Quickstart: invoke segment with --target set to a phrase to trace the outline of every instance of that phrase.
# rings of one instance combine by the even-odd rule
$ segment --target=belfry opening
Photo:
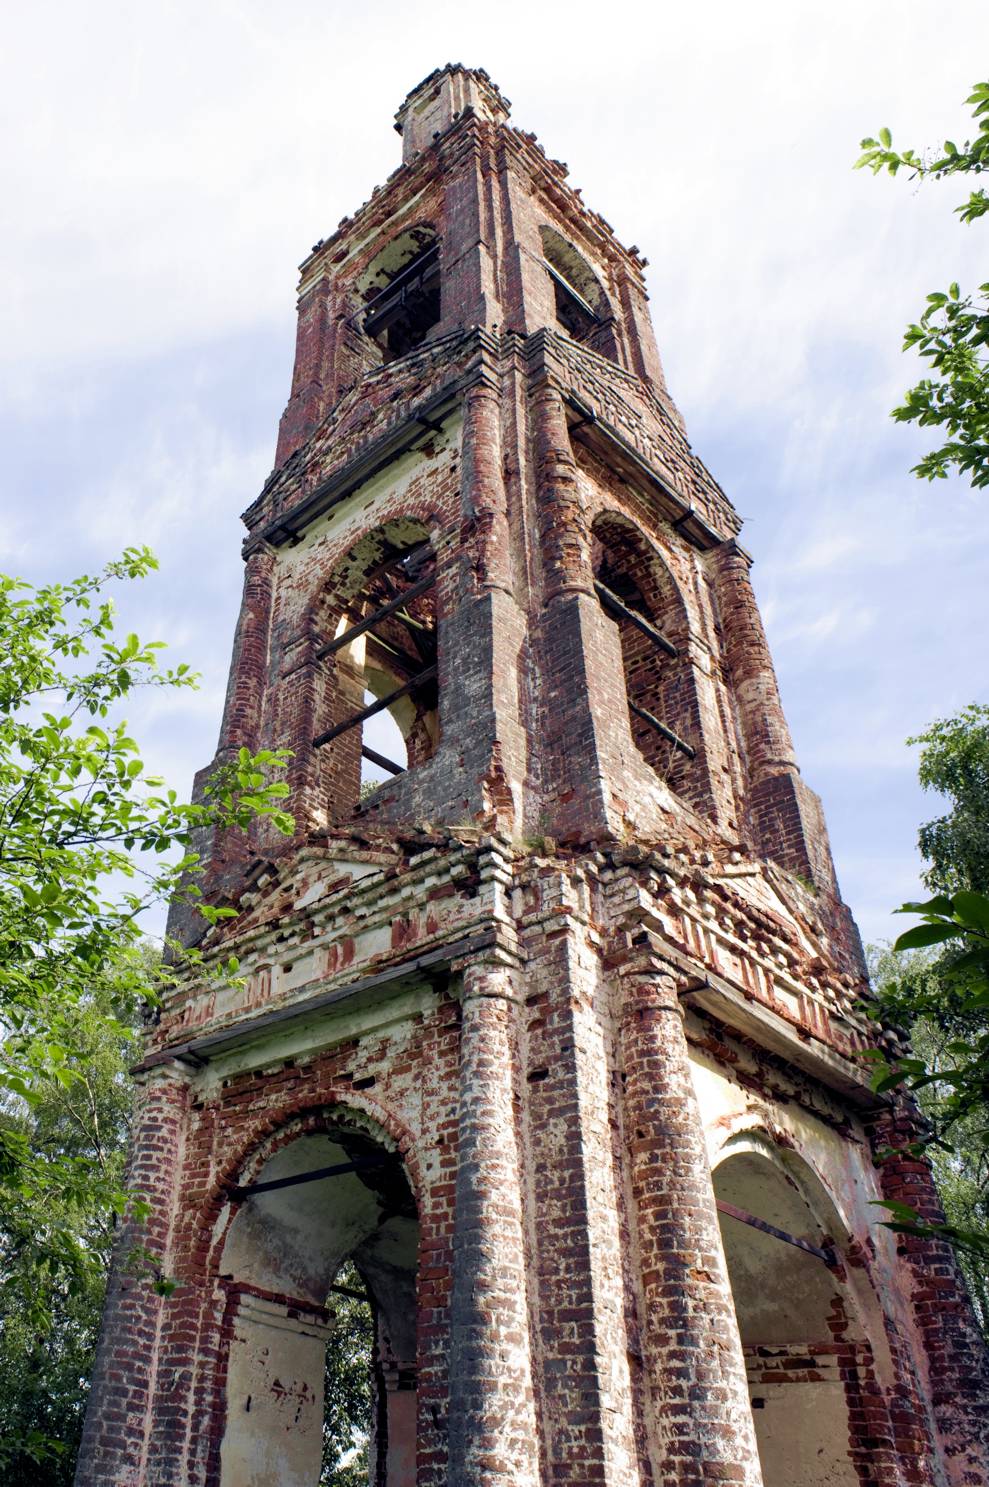
[[[293,831],[205,832],[196,844],[214,924],[176,901],[169,930],[196,953],[163,997],[138,1058],[129,1181],[148,1197],[148,1223],[122,1222],[78,1464],[78,1487],[316,1487],[342,1473],[385,1487],[989,1487],[984,1436],[989,1383],[984,1347],[953,1253],[936,1235],[901,1237],[878,1223],[884,1202],[940,1209],[930,1167],[909,1154],[918,1113],[899,1091],[876,1092],[861,1054],[878,1036],[859,938],[840,892],[821,803],[798,768],[734,506],[689,441],[664,376],[649,311],[644,259],[584,202],[561,164],[512,121],[509,102],[484,70],[450,63],[423,79],[397,110],[402,163],[300,268],[296,362],[270,477],[245,513],[244,588],[215,758],[196,777],[199,791],[242,750],[286,749]],[[345,1429],[323,1405],[346,1306],[367,1318],[360,1397]]]

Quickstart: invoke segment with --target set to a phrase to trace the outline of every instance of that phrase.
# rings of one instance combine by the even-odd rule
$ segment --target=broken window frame
[[[575,341],[582,342],[588,339],[603,322],[601,318],[588,302],[561,272],[544,258],[542,262],[553,283],[558,323]],[[573,329],[564,317],[568,312],[579,329]]]

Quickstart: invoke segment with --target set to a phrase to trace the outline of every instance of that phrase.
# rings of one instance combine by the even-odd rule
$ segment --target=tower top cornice
[[[403,139],[403,164],[409,164],[426,149],[466,111],[470,110],[479,118],[500,124],[508,120],[511,105],[484,69],[470,69],[458,63],[448,63],[427,76],[406,97],[395,116],[395,127]]]

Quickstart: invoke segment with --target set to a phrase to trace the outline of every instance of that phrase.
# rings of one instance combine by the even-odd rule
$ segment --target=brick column
[[[131,1155],[127,1175],[127,1187],[147,1197],[151,1213],[144,1224],[126,1220],[118,1232],[75,1479],[78,1487],[142,1487],[147,1478],[147,1450],[155,1387],[160,1326],[167,1300],[155,1292],[147,1270],[129,1264],[135,1246],[150,1251],[167,1276],[173,1222],[180,1192],[186,1122],[190,1096],[188,1070],[175,1063],[157,1067],[139,1079],[131,1137]]]
[[[477,582],[481,589],[500,588],[511,593],[511,568],[510,537],[502,464],[500,418],[500,399],[497,389],[485,383],[479,383],[469,389],[465,398],[462,442],[464,491],[467,513],[476,523]]]
[[[750,579],[751,557],[732,539],[720,545],[715,554],[714,577],[726,652],[746,748],[750,784],[756,784],[768,775],[797,771],[794,748],[784,714],[770,651]]]
[[[276,555],[274,549],[266,542],[259,542],[246,556],[241,608],[234,640],[232,663],[220,733],[218,757],[244,746],[253,751],[257,749],[260,735],[262,709],[268,678],[268,651],[273,589],[273,577]]]
[[[663,960],[643,954],[620,972],[622,1049],[624,1063],[626,1140],[630,1151],[643,1309],[643,1346],[656,1443],[654,1469],[656,1484],[676,1483],[676,1487],[761,1487],[762,1481],[747,1388],[745,1368],[724,1257],[700,1112],[694,1090],[675,979]]]
[[[511,970],[503,964],[474,962],[464,971],[460,1066],[459,1120],[450,1368],[450,1481],[460,1487],[533,1487],[539,1482],[538,1452],[531,1369],[515,1095],[517,1071],[516,1034],[517,1008]]]
[[[903,1290],[909,1301],[922,1343],[917,1362],[926,1376],[935,1432],[944,1461],[946,1478],[951,1487],[985,1487],[989,1480],[989,1356],[977,1324],[968,1291],[951,1246],[942,1240],[898,1234],[897,1250],[906,1279]],[[912,1206],[924,1223],[936,1225],[946,1221],[929,1164],[904,1150],[920,1136],[918,1113],[907,1099],[878,1116],[869,1133],[874,1152],[894,1150],[900,1154],[881,1160],[878,1165],[883,1197]],[[905,1455],[914,1445],[915,1432],[894,1413],[894,1424],[906,1426],[906,1442],[898,1442]]]
[[[540,546],[543,559],[547,601],[567,592],[580,591],[593,596],[593,574],[591,566],[590,535],[586,514],[579,496],[576,461],[573,454],[561,393],[545,381],[537,387],[532,402],[532,428],[537,484],[537,508]]]

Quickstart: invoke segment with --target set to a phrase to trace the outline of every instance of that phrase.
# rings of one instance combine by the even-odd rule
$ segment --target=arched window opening
[[[592,556],[595,590],[604,612],[619,628],[631,731],[636,747],[653,769],[676,791],[703,808],[708,808],[699,758],[699,731],[695,690],[687,653],[687,622],[680,595],[666,568],[629,523],[618,516],[603,516],[594,523]]]
[[[350,1125],[343,1116],[340,1125],[302,1135],[274,1153],[232,1197],[238,1206],[223,1249],[219,1279],[227,1294],[226,1416],[220,1449],[219,1487],[334,1487],[367,1482],[368,1487],[415,1487],[417,1407],[416,1303],[419,1230],[416,1206],[401,1160],[356,1118]]]
[[[597,333],[610,316],[610,306],[605,292],[597,278],[576,249],[551,228],[545,226],[540,229],[545,267],[552,281],[558,325],[575,340],[594,344],[596,349],[610,355],[610,348],[597,344]]]
[[[837,1268],[833,1240],[810,1204],[797,1161],[794,1172],[776,1157],[751,1148],[725,1158],[713,1175],[731,1287],[749,1381],[750,1398],[765,1487],[861,1487],[858,1467],[869,1462],[871,1445],[855,1439],[864,1415],[864,1396],[875,1391],[874,1361],[854,1301]]]
[[[377,255],[360,280],[359,290],[364,306],[360,316],[363,329],[379,348],[384,362],[389,362],[406,354],[422,343],[441,315],[441,280],[438,241],[431,226],[422,226],[402,234]]]
[[[436,566],[432,547],[419,523],[393,523],[370,534],[344,559],[327,589],[324,623],[330,634],[316,654],[331,669],[326,690],[326,711],[334,720],[314,738],[314,747],[331,750],[328,785],[335,807],[344,810],[366,798],[382,782],[424,762],[434,752],[439,738]]]

